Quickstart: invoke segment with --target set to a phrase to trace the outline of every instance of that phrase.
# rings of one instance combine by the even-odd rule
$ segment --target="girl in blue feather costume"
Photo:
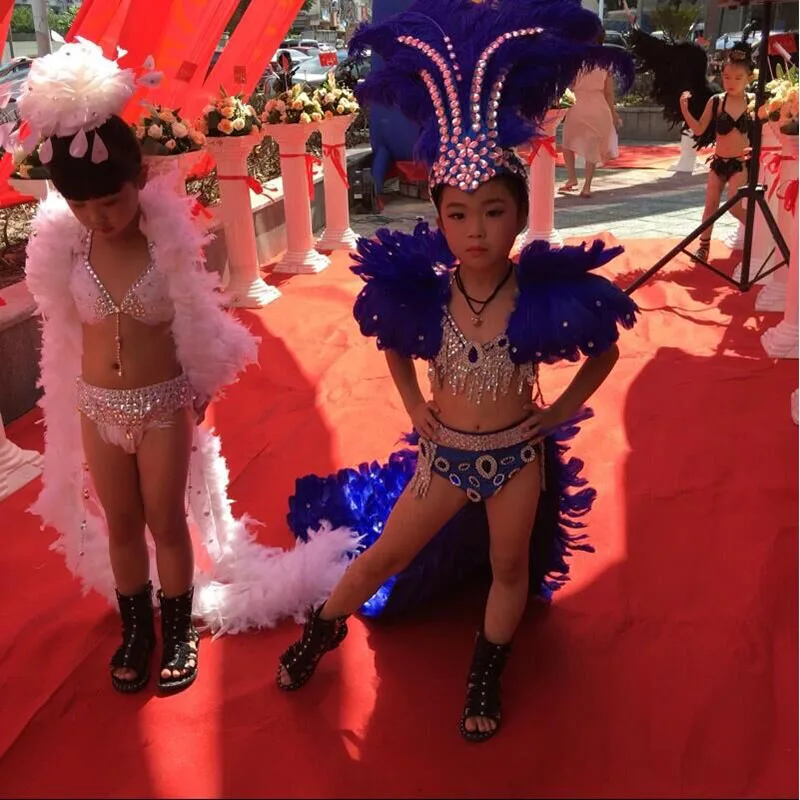
[[[600,21],[572,0],[513,0],[485,3],[468,0],[425,1],[383,23],[360,30],[350,50],[373,49],[387,64],[361,87],[361,101],[395,105],[421,125],[417,156],[430,166],[430,192],[438,212],[438,232],[421,223],[412,235],[380,230],[374,240],[361,240],[353,269],[365,282],[353,309],[363,335],[375,337],[411,420],[410,447],[393,454],[386,465],[368,464],[324,478],[309,475],[298,480],[288,519],[300,538],[323,524],[352,528],[362,534],[364,547],[324,604],[310,611],[301,638],[281,656],[276,683],[283,691],[304,686],[324,654],[338,646],[347,635],[347,616],[358,611],[371,616],[408,610],[482,570],[491,570],[491,586],[469,673],[460,729],[467,741],[485,741],[497,732],[501,717],[500,678],[531,588],[547,599],[566,578],[569,551],[590,548],[583,535],[570,533],[590,508],[595,494],[580,475],[582,462],[566,458],[567,443],[590,412],[583,405],[607,377],[618,358],[618,326],[632,327],[637,307],[625,294],[592,271],[620,253],[601,244],[552,250],[544,243],[531,244],[514,265],[509,254],[529,215],[526,175],[512,148],[536,136],[536,123],[583,67],[601,65],[631,79],[629,60],[587,43]],[[544,405],[538,386],[539,365],[587,357],[566,390],[551,405]],[[429,362],[430,396],[423,394],[413,366],[415,357]]]

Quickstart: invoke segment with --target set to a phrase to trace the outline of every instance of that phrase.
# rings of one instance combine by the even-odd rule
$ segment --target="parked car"
[[[371,55],[365,55],[359,58],[349,56],[340,62],[335,71],[335,77],[337,84],[345,86],[353,91],[359,83],[364,80],[369,73],[371,68]]]

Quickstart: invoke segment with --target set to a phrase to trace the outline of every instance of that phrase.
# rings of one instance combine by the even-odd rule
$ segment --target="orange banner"
[[[242,93],[247,97],[255,87],[303,4],[303,0],[252,0],[224,49],[216,65],[203,85],[206,98],[216,96],[221,85],[230,93]],[[206,99],[195,105],[197,99],[191,98],[191,112],[197,115]]]

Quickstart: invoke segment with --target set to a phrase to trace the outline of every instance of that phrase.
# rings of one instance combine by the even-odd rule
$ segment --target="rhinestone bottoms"
[[[175,412],[194,403],[194,392],[187,376],[183,374],[168,381],[134,389],[108,389],[91,385],[77,379],[78,411],[95,424],[102,438],[109,443],[119,446],[128,453],[135,453],[146,430],[153,427],[167,427],[172,424]]]
[[[509,428],[489,433],[470,433],[440,426],[436,442],[420,437],[416,471],[409,486],[416,495],[422,497],[427,493],[433,472],[437,473],[465,492],[470,501],[479,502],[494,495],[526,465],[536,460],[538,448],[521,434],[521,422]]]

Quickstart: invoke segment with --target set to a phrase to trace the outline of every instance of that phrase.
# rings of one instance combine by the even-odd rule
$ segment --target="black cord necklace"
[[[455,281],[459,290],[464,297],[473,315],[471,321],[474,326],[479,327],[482,325],[481,315],[490,302],[496,297],[500,290],[508,281],[513,271],[513,263],[509,262],[507,271],[488,298],[484,300],[477,299],[472,297],[466,292],[460,273],[460,266],[456,268],[455,277]],[[480,305],[479,309],[472,304]]]

